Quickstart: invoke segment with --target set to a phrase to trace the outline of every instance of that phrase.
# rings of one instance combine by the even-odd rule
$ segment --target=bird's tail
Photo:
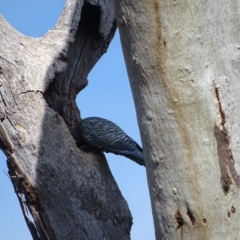
[[[140,165],[145,166],[145,160],[144,162],[143,152],[139,151],[135,151],[131,153],[127,153],[123,154],[124,156],[132,160]]]

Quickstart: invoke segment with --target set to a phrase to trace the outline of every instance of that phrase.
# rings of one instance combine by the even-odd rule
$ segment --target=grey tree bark
[[[87,76],[91,69],[100,57],[106,50],[116,30],[116,25],[112,1],[76,0],[67,0],[65,7],[55,27],[42,38],[35,39],[24,36],[15,30],[0,16],[0,138],[0,146],[7,157],[7,161],[10,176],[21,205],[28,226],[34,239],[84,239],[88,240],[103,239],[130,239],[130,231],[132,223],[132,218],[128,206],[116,184],[103,154],[86,153],[77,148],[76,143],[70,133],[71,128],[81,119],[75,100],[77,93],[87,85]],[[33,216],[34,224],[29,218],[28,209]]]
[[[240,79],[240,1],[209,1],[178,1],[152,0],[148,1],[140,0],[120,0],[115,2],[117,23],[119,28],[123,50],[133,93],[143,145],[148,177],[148,181],[155,225],[156,239],[240,239],[239,223],[240,213],[240,110]]]

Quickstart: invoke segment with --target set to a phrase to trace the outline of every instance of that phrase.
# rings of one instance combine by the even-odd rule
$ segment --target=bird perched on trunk
[[[80,122],[78,127],[81,132],[83,138],[87,144],[91,147],[100,151],[109,152],[119,155],[122,155],[134,161],[140,165],[146,166],[144,161],[142,148],[118,126],[112,122],[108,120],[102,118],[96,117],[89,117],[84,119]],[[74,138],[76,139],[76,135]]]

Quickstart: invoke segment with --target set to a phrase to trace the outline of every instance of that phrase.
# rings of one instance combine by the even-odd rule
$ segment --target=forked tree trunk
[[[97,6],[95,1],[67,0],[62,14],[55,27],[42,38],[35,39],[24,36],[16,31],[0,16],[0,136],[0,146],[6,155],[10,174],[27,222],[34,239],[84,239],[129,239],[132,218],[127,205],[112,176],[107,163],[103,155],[81,152],[70,133],[71,128],[80,120],[79,111],[75,102],[76,94],[87,85],[87,75],[95,63],[106,50],[114,34],[116,27],[112,1],[98,1]],[[35,226],[30,220],[26,207],[30,210],[34,218]]]
[[[156,232],[156,239],[240,239],[240,229],[239,225],[240,213],[240,77],[240,1],[209,1],[180,1],[152,0],[148,1],[140,0],[115,0],[117,22],[119,27],[124,54],[135,102],[147,168],[148,178]]]

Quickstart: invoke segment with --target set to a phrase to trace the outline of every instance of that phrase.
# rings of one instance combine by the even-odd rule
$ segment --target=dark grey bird
[[[130,137],[119,127],[114,123],[108,120],[102,118],[96,117],[89,117],[82,120],[80,124],[80,129],[84,139],[88,145],[94,148],[108,153],[109,152],[119,155],[122,155],[134,161],[140,165],[146,166],[144,161],[142,148]]]

